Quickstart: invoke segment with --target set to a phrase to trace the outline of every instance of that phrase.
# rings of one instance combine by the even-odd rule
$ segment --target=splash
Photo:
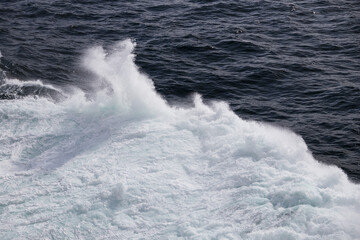
[[[290,131],[265,124],[241,119],[223,102],[213,102],[208,105],[204,104],[200,95],[194,95],[194,107],[184,108],[168,105],[156,92],[150,79],[138,71],[134,61],[133,49],[135,44],[128,40],[117,44],[107,52],[101,47],[95,47],[88,50],[83,58],[83,66],[94,75],[91,84],[99,88],[91,101],[79,90],[65,101],[56,103],[45,98],[25,98],[0,102],[0,182],[1,186],[0,205],[1,239],[44,238],[88,238],[123,239],[140,238],[163,239],[186,238],[267,239],[359,239],[360,233],[357,222],[360,217],[360,187],[348,181],[344,173],[336,167],[321,164],[313,158],[302,138]]]
[[[100,89],[104,90],[108,94],[112,94],[121,110],[137,115],[157,115],[157,114],[169,112],[170,109],[164,100],[156,92],[153,82],[145,75],[140,73],[137,67],[134,63],[134,56],[133,51],[136,44],[128,40],[127,40],[116,43],[108,53],[101,46],[93,47],[87,51],[82,61],[82,64],[85,69],[94,74],[95,78],[95,82],[98,88],[97,94],[99,95]]]

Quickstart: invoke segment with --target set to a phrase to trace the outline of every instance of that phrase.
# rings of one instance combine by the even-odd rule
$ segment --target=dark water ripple
[[[352,179],[360,181],[360,5],[357,1],[337,0],[293,1],[282,0],[278,1],[257,0],[253,1],[202,1],[196,0],[159,2],[142,0],[131,3],[116,1],[25,0],[19,1],[2,0],[0,4],[0,50],[3,56],[0,67],[8,77],[15,77],[23,80],[39,79],[57,86],[74,85],[86,89],[86,84],[79,76],[78,59],[85,48],[97,44],[107,44],[129,37],[137,41],[137,65],[154,80],[157,90],[171,102],[182,101],[193,92],[200,92],[207,100],[216,99],[227,101],[241,117],[269,122],[292,129],[302,135],[317,159],[324,162],[336,164],[347,172]]]

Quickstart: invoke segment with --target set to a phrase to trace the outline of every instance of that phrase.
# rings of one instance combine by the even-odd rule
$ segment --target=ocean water
[[[203,1],[171,1],[167,3],[144,1],[129,3],[114,1],[1,1],[0,7],[0,239],[360,239],[358,223],[360,216],[359,124],[360,120],[359,55],[360,6],[353,1]]]

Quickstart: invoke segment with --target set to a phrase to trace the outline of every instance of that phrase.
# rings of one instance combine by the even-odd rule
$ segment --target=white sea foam
[[[45,99],[27,98],[0,102],[0,187],[0,239],[76,238],[81,239],[174,239],[179,238],[206,239],[360,239],[360,231],[357,223],[360,218],[360,187],[348,181],[344,173],[338,167],[322,165],[314,159],[301,137],[288,130],[253,121],[245,121],[232,112],[224,101],[205,105],[198,94],[194,96],[194,108],[171,107],[156,93],[150,80],[139,72],[133,61],[133,44],[128,40],[118,44],[108,53],[101,47],[91,48],[83,58],[84,65],[95,74],[98,81],[105,81],[109,87],[100,91],[94,101],[87,101],[83,93],[78,92],[66,101],[56,104]]]

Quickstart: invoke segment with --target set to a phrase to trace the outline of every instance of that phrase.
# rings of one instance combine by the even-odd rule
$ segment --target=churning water
[[[58,1],[25,1],[0,2],[0,80],[0,239],[7,239],[326,239],[360,239],[360,186],[350,181],[347,174],[336,166],[322,163],[334,163],[343,168],[354,180],[359,179],[358,171],[359,115],[358,55],[359,7],[348,1],[320,1],[291,3],[287,1],[255,1],[244,3],[233,1],[188,1],[157,5],[146,0],[135,3]],[[345,9],[349,11],[344,15],[335,15]],[[349,32],[338,36],[340,28]],[[310,143],[310,151],[302,136]]]

